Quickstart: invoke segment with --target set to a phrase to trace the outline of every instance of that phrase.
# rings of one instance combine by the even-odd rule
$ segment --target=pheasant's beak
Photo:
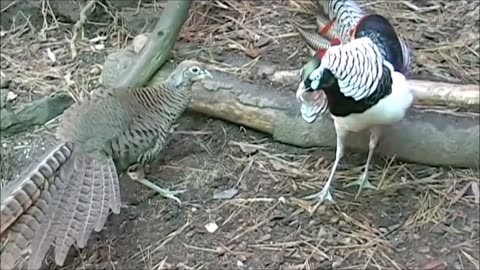
[[[305,86],[304,82],[302,80],[299,84],[299,85],[296,92],[296,97],[298,102],[302,103],[303,101],[303,97],[302,97],[304,93],[308,91]]]
[[[205,79],[206,78],[208,78],[213,79],[213,75],[207,70],[204,70]]]

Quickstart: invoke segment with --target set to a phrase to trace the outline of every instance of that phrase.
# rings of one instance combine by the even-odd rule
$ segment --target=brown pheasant
[[[163,147],[166,136],[173,122],[183,113],[191,99],[191,87],[194,82],[212,76],[201,63],[187,59],[181,63],[163,83],[152,87],[116,89],[107,90],[73,106],[65,112],[57,134],[60,144],[49,153],[45,157],[33,170],[11,185],[16,186],[19,182],[23,182],[21,191],[6,187],[2,192],[1,221],[2,234],[9,224],[15,223],[9,230],[8,240],[1,253],[1,269],[11,269],[30,245],[31,251],[27,269],[38,269],[50,247],[54,244],[56,264],[62,266],[71,246],[75,241],[80,248],[84,248],[92,231],[101,231],[110,211],[116,214],[120,213],[119,175],[125,171],[135,180],[158,192],[165,197],[180,201],[175,195],[180,192],[166,190],[154,184],[143,177],[143,167],[152,161],[159,153]],[[20,215],[22,209],[27,212]]]

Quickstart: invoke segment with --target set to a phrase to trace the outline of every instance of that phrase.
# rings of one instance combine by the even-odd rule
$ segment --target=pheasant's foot
[[[153,190],[157,192],[162,196],[166,198],[172,199],[181,204],[181,200],[174,195],[176,195],[182,193],[183,193],[187,190],[171,190],[163,188],[159,186],[144,178],[145,179],[141,179],[135,180]]]
[[[378,188],[369,182],[367,173],[363,173],[358,179],[352,182],[347,184],[344,186],[345,188],[357,185],[359,186],[355,199],[357,199],[361,192],[364,188],[372,189],[376,189]]]
[[[319,202],[320,203],[326,202],[335,203],[335,202],[331,194],[328,186],[326,186],[319,192],[315,193],[311,195],[305,196],[304,199],[309,200],[315,200]]]
[[[153,183],[145,178],[143,169],[136,165],[132,165],[127,171],[127,173],[131,179],[142,184],[147,187],[157,192],[162,196],[167,198],[172,199],[181,204],[181,200],[174,195],[176,195],[184,192],[187,190],[170,191],[172,190],[165,189],[156,184]]]

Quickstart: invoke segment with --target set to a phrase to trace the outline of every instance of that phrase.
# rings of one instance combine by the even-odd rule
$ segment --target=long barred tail
[[[343,43],[350,41],[350,34],[352,30],[357,25],[359,21],[365,14],[357,3],[353,0],[319,0],[320,4],[324,7],[324,11],[328,14],[330,20],[333,21],[335,31],[339,34],[341,39]]]

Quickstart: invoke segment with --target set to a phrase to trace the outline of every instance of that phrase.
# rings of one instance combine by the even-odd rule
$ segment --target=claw
[[[159,193],[163,197],[171,199],[175,201],[181,205],[181,200],[175,196],[175,195],[186,192],[186,190],[182,190],[172,191],[163,188],[158,185],[155,184],[145,178],[143,169],[136,165],[132,165],[134,166],[129,167],[127,171],[128,174],[131,179],[142,184],[147,187]]]
[[[163,197],[171,199],[175,201],[181,205],[181,200],[174,195],[180,194],[186,192],[186,190],[171,190],[163,188],[157,185],[146,179],[139,179],[141,180],[136,180],[140,183],[159,193]]]
[[[368,177],[366,173],[363,173],[358,179],[352,182],[347,184],[344,186],[345,188],[357,185],[359,186],[355,199],[357,199],[361,192],[364,188],[373,189],[377,189],[377,187],[370,183],[368,179]]]
[[[315,200],[319,202],[320,203],[326,202],[335,203],[335,202],[332,196],[328,187],[326,188],[324,187],[321,191],[304,197],[305,200]]]

